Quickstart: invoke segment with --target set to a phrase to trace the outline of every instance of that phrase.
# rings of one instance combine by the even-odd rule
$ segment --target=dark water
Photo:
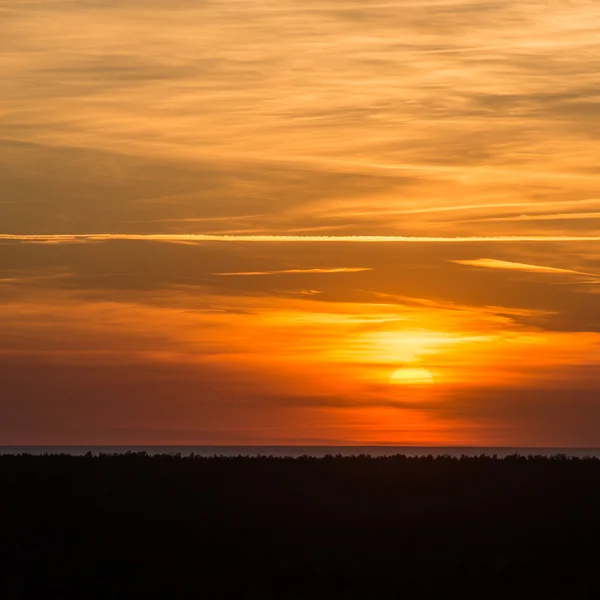
[[[459,456],[464,455],[496,455],[500,457],[513,454],[526,455],[541,455],[550,456],[558,454],[582,457],[591,456],[600,458],[600,448],[538,448],[498,447],[451,447],[385,446],[0,446],[0,454],[9,454],[28,453],[32,454],[59,453],[74,455],[82,455],[88,452],[95,454],[103,453],[146,452],[150,454],[180,454],[185,457],[192,453],[202,456],[263,456],[296,457],[306,455],[316,457],[328,455],[338,455],[349,456],[363,454],[374,456],[386,456],[401,454],[410,456],[439,455]]]

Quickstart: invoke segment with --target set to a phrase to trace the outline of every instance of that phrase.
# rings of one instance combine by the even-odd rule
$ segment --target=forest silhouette
[[[131,599],[152,598],[273,600],[443,598],[479,599],[538,598],[582,599],[599,597],[600,461],[592,458],[526,456],[490,457],[328,456],[324,458],[153,456],[143,453],[76,455],[0,455],[2,490],[0,501],[1,528],[0,597],[6,600],[29,598]]]

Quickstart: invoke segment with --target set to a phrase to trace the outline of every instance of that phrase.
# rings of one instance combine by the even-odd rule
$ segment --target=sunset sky
[[[375,444],[600,447],[600,10],[592,0],[0,0],[0,445],[99,444]]]

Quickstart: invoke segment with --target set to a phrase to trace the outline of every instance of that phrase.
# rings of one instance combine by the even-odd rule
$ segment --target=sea
[[[150,455],[165,454],[188,456],[192,454],[205,457],[220,456],[232,457],[237,456],[255,457],[262,456],[287,457],[299,457],[303,456],[322,457],[329,455],[353,456],[366,455],[377,457],[398,455],[415,456],[478,456],[482,455],[502,457],[516,454],[525,456],[538,455],[546,456],[565,455],[571,457],[593,457],[600,458],[600,448],[558,448],[536,447],[482,447],[436,446],[0,446],[0,454],[30,454],[37,455],[52,454],[83,455],[90,452],[94,455],[133,452],[145,452]]]

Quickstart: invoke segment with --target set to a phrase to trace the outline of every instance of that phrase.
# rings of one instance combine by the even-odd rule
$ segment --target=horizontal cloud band
[[[326,274],[349,273],[363,272],[372,270],[372,268],[362,267],[344,267],[340,268],[322,268],[300,269],[291,269],[268,271],[257,271],[233,272],[215,273],[215,275],[224,276],[262,276],[286,274]]]
[[[290,242],[371,243],[463,243],[486,242],[583,242],[600,241],[600,236],[532,236],[528,235],[506,236],[468,236],[446,237],[395,236],[367,235],[341,236],[255,235],[184,234],[128,234],[114,233],[92,234],[0,234],[0,241],[18,241],[34,243],[59,243],[100,242],[118,240],[129,240],[179,243],[210,242]]]

